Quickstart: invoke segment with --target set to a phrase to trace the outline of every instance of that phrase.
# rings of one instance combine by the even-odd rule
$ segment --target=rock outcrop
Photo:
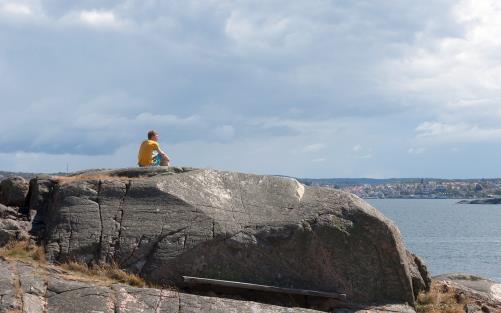
[[[320,313],[321,311],[297,307],[289,308],[257,302],[226,298],[185,293],[170,289],[138,288],[125,285],[95,280],[76,280],[71,273],[48,266],[35,266],[25,263],[5,260],[0,258],[0,312],[50,313],[78,313],[91,312],[114,313],[204,313],[208,312],[233,313]],[[389,305],[362,309],[346,309],[338,310],[339,313],[373,313],[395,312],[410,313],[414,312],[412,308],[404,305]]]
[[[0,204],[8,206],[15,206],[20,207],[24,205],[26,200],[26,197],[28,193],[29,185],[27,181],[24,178],[17,176],[7,178],[0,183]]]
[[[307,308],[325,311],[353,312],[359,309],[413,313],[412,306],[419,291],[429,289],[430,281],[426,267],[419,258],[406,250],[398,230],[391,221],[358,197],[338,190],[305,186],[290,178],[188,168],[160,167],[85,171],[69,177],[38,176],[29,182],[29,191],[19,179],[9,179],[6,198],[21,192],[27,198],[15,200],[15,207],[0,206],[0,246],[11,240],[28,239],[28,230],[44,247],[48,260],[56,264],[74,260],[90,264],[114,263],[156,285],[177,289],[183,292],[116,285],[102,286],[93,282],[75,282],[51,268],[42,271],[44,291],[39,293],[24,290],[21,272],[39,271],[24,264],[4,260],[6,279],[0,281],[0,307],[13,309],[28,306],[30,312],[68,312],[90,312],[98,308],[120,312],[206,312],[205,307],[213,307],[215,312],[315,312]],[[345,294],[347,300],[343,302],[313,297],[297,299],[290,296],[272,296],[244,291],[235,293],[215,288],[198,288],[184,283],[182,275],[258,284],[284,288],[302,289]],[[89,302],[73,300],[79,297],[93,299]],[[22,287],[10,295],[4,290]],[[304,309],[286,308],[301,305]],[[14,287],[7,287],[14,279]]]
[[[450,273],[433,277],[433,280],[441,282],[455,289],[466,297],[474,300],[481,311],[482,306],[490,307],[501,311],[501,284],[495,282],[486,278],[464,273]]]
[[[484,199],[480,199],[466,200],[462,200],[457,203],[460,204],[501,204],[501,198],[488,198]]]
[[[182,286],[182,275],[229,280],[292,288],[309,289],[347,294],[349,301],[357,303],[414,303],[413,279],[411,275],[411,264],[397,228],[378,211],[354,195],[337,190],[303,186],[294,179],[207,170],[161,168],[157,169],[132,169],[81,173],[78,178],[68,178],[58,182],[48,179],[40,179],[32,182],[30,208],[38,210],[37,219],[45,229],[42,238],[50,261],[59,262],[76,259],[88,263],[115,262],[157,284]],[[425,281],[418,269],[418,280]]]

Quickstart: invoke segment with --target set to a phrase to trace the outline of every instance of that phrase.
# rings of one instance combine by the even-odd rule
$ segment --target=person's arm
[[[164,165],[169,166],[170,159],[166,153],[161,149],[159,143],[157,142],[155,142],[156,146],[154,148],[158,153],[161,157],[161,165]]]
[[[166,153],[162,150],[161,150],[159,146],[158,151],[158,152],[162,157],[162,158],[166,159],[167,163],[168,161],[169,163],[170,159]]]
[[[167,154],[161,149],[159,144],[158,142],[154,142],[154,144],[153,149],[159,153],[162,157],[163,158],[169,160],[169,158]]]

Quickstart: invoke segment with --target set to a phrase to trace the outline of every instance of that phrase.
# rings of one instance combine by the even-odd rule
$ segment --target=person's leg
[[[158,153],[153,159],[153,163],[152,166],[160,166],[161,164],[161,157]]]
[[[158,165],[163,166],[169,166],[169,163],[167,159],[162,157],[160,157],[160,164]]]

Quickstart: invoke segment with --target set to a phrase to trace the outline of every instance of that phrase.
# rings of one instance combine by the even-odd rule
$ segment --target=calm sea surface
[[[432,200],[398,199],[370,199],[366,200],[396,223],[402,234],[407,248],[424,259],[432,275],[454,272],[464,272],[487,277],[501,283],[501,205],[481,205],[455,204],[460,200],[442,199]]]

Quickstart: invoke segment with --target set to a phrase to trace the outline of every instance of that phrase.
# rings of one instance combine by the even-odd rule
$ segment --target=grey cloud
[[[65,1],[46,0],[39,3],[45,15],[31,22],[0,21],[0,40],[6,44],[0,47],[0,92],[4,98],[0,107],[7,122],[0,125],[0,150],[6,152],[21,151],[94,155],[111,153],[126,143],[139,140],[150,127],[168,135],[169,142],[178,144],[186,141],[229,142],[251,138],[298,136],[307,133],[314,126],[328,130],[334,128],[327,122],[335,118],[383,116],[406,111],[399,98],[381,94],[376,64],[383,58],[401,56],[423,28],[437,36],[453,35],[461,31],[449,17],[450,1],[438,1],[432,15],[427,10],[429,5],[408,1],[394,3],[366,1],[349,2],[343,1],[270,1],[259,3],[252,1]],[[71,17],[83,10],[109,11],[126,24],[123,29],[91,28],[71,21]],[[447,26],[443,29],[433,26],[444,21]],[[23,134],[23,142],[17,139],[15,134]]]
[[[190,116],[182,117],[174,115],[145,112],[135,113],[139,108],[134,108],[127,110],[127,102],[118,102],[111,96],[109,102],[103,102],[104,97],[94,102],[88,107],[84,104],[77,104],[69,105],[64,102],[51,99],[50,103],[38,103],[22,108],[2,109],[5,120],[0,125],[0,152],[13,152],[17,151],[34,152],[44,152],[56,154],[67,153],[87,155],[110,154],[123,145],[132,142],[139,142],[144,139],[148,130],[155,129],[165,134],[165,141],[174,142],[199,138],[198,134],[208,127],[198,116]],[[107,109],[99,110],[96,104],[100,104]],[[118,103],[123,107],[112,107]]]

